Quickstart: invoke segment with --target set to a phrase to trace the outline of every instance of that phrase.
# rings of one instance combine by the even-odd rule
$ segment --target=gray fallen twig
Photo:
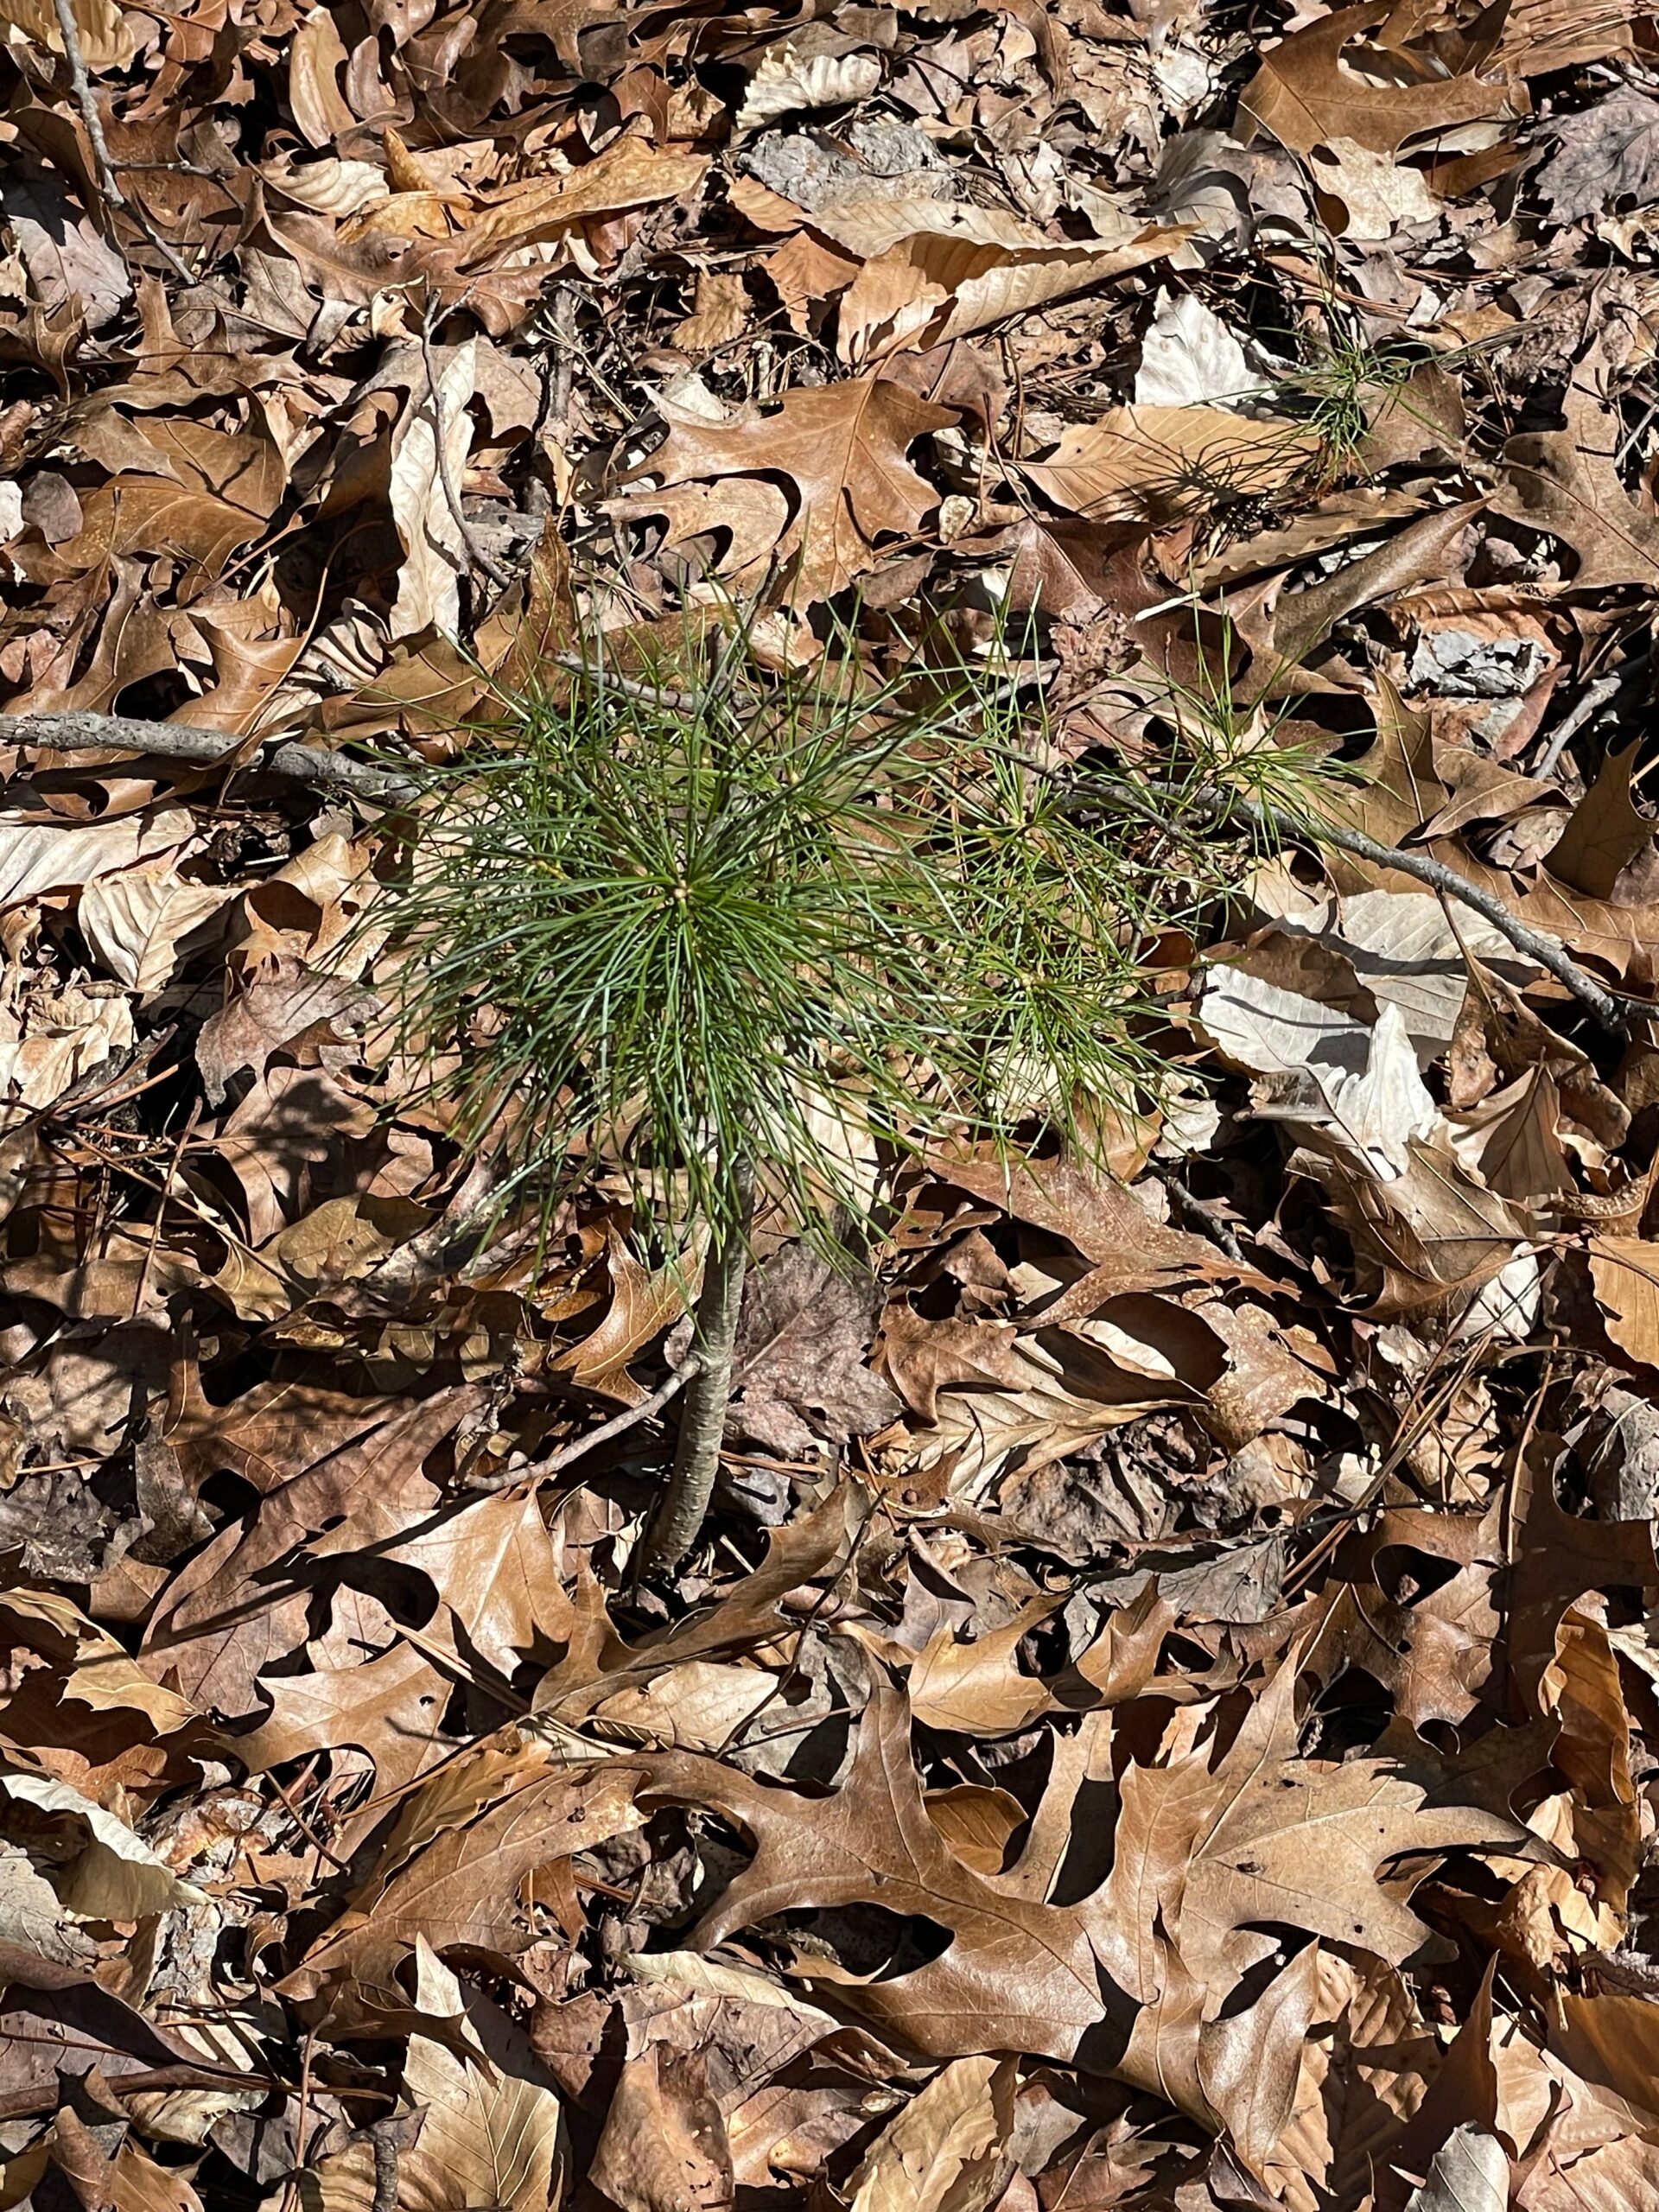
[[[127,751],[200,766],[211,766],[236,752],[248,741],[240,735],[187,724],[77,710],[68,713],[0,715],[0,742],[60,751],[105,750]],[[291,739],[276,737],[267,741],[248,765],[259,772],[323,789],[339,789],[372,804],[404,804],[419,795],[420,785],[400,772]]]
[[[1547,739],[1544,750],[1533,772],[1540,779],[1553,776],[1569,742],[1618,692],[1624,680],[1624,670],[1601,677],[1587,689]]]
[[[1499,899],[1427,854],[1393,846],[1326,819],[1300,820],[1270,806],[1208,785],[1191,790],[1151,784],[1113,783],[1109,786],[1077,785],[1070,796],[1076,804],[1098,803],[1106,798],[1132,806],[1167,831],[1174,826],[1150,801],[1175,805],[1202,820],[1241,822],[1279,843],[1336,847],[1376,865],[1408,875],[1481,915],[1513,944],[1557,979],[1612,1037],[1627,1038],[1638,1007],[1622,1000],[1574,962],[1558,940],[1519,920]]]
[[[73,91],[92,149],[100,189],[111,217],[117,210],[130,214],[175,274],[188,285],[195,283],[195,277],[171,245],[156,230],[143,209],[123,193],[111,154],[88,72],[71,0],[54,0],[55,16],[63,45]]]
[[[564,1469],[600,1446],[660,1413],[669,1402],[701,1372],[703,1362],[695,1352],[671,1371],[664,1382],[644,1399],[566,1445],[545,1460],[533,1465],[512,1467],[497,1474],[471,1482],[467,1486],[472,1492],[498,1492],[531,1481],[538,1482]]]

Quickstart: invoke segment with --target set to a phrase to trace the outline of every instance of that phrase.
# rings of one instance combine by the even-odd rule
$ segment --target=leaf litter
[[[8,2205],[417,2212],[849,2205],[862,2212],[1565,2210],[1659,2195],[1654,1685],[1659,1675],[1659,1264],[1653,1257],[1659,872],[1649,805],[1659,404],[1654,395],[1659,22],[1640,6],[971,4],[659,10],[590,0],[173,10],[1,0],[10,89],[0,158],[1,1200],[6,1249],[0,1418],[0,2189]],[[1182,1081],[1103,1136],[1099,1164],[940,1152],[892,1181],[885,1235],[850,1274],[762,1218],[709,1533],[671,1587],[635,1577],[698,1253],[650,1255],[626,1178],[596,1157],[539,1249],[507,1232],[391,1039],[397,957],[373,915],[411,783],[510,687],[597,638],[621,677],[660,682],[688,636],[735,636],[760,672],[906,664],[933,621],[1030,699],[1059,759],[1109,756],[1149,781],[1184,716],[1341,761],[1330,842],[1243,841],[1230,896],[1156,957],[1157,1021]]]

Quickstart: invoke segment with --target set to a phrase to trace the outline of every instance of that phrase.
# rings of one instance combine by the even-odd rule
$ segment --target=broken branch
[[[0,742],[60,751],[101,750],[127,751],[200,766],[214,765],[247,743],[244,736],[191,725],[78,710],[67,713],[0,715]],[[274,737],[264,741],[248,766],[315,787],[335,787],[372,804],[406,804],[418,795],[419,785],[397,772],[290,739]]]

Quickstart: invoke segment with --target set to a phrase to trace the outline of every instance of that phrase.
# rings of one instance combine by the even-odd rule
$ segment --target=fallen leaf
[[[177,807],[162,809],[77,825],[50,823],[18,814],[0,817],[0,908],[21,905],[48,892],[84,886],[144,860],[177,850],[193,837],[195,823],[188,812]]]
[[[202,947],[207,924],[236,893],[232,888],[184,881],[170,861],[103,875],[89,884],[77,908],[77,921],[94,956],[105,972],[130,989],[148,993],[169,982],[181,958]]]
[[[1014,2124],[1014,2073],[1011,2061],[984,2056],[958,2059],[933,2078],[877,2138],[848,2183],[853,2212],[983,2212],[998,2200],[1007,2179],[1007,2147]]]
[[[710,2094],[699,2053],[677,2053],[654,2041],[624,2068],[593,2158],[588,2177],[621,2212],[728,2212],[734,2202],[733,2163],[720,2108]]]
[[[1588,1243],[1591,1279],[1611,1338],[1642,1366],[1659,1366],[1659,1248],[1636,1236],[1594,1236]]]
[[[956,417],[891,380],[868,376],[821,390],[790,391],[772,411],[719,426],[666,405],[669,437],[641,467],[668,488],[696,480],[778,475],[785,480],[795,509],[776,551],[806,597],[832,597],[874,565],[879,542],[885,537],[909,537],[938,501],[937,493],[905,457],[917,437],[950,424]],[[635,494],[632,505],[648,511],[648,495]]]
[[[404,2077],[410,2094],[425,2114],[418,2142],[399,2162],[409,2169],[406,2197],[400,2177],[399,2203],[408,2202],[410,2212],[442,2212],[454,2205],[494,2205],[499,2212],[556,2212],[563,2196],[569,2158],[562,2102],[551,2087],[495,2069],[487,2070],[423,2036],[411,2036]]]
[[[339,1924],[315,1943],[287,1985],[296,1995],[346,1980],[382,2012],[397,2014],[408,2002],[396,1980],[397,1967],[422,1939],[438,1953],[458,1947],[505,1961],[527,1948],[533,1936],[519,1893],[525,1878],[536,1870],[642,1825],[643,1816],[632,1804],[638,1777],[625,1768],[603,1763],[552,1770],[514,1790],[465,1825],[446,1829],[387,1877],[369,1881]]]
[[[895,1398],[864,1362],[881,1301],[880,1288],[868,1274],[836,1266],[799,1241],[782,1248],[748,1279],[734,1358],[734,1389],[728,1429],[790,1459],[814,1452],[823,1440],[842,1443],[880,1428],[896,1409]]]
[[[788,114],[838,105],[862,99],[880,83],[880,64],[874,54],[854,53],[840,55],[798,54],[787,40],[768,47],[746,89],[734,126],[739,133],[754,130]]]
[[[912,1716],[925,1725],[974,1737],[1014,1734],[1052,1704],[1050,1689],[1039,1677],[1020,1672],[1016,1663],[1018,1648],[1027,1634],[1057,1609],[1057,1600],[1040,1598],[1022,1607],[1011,1621],[969,1642],[957,1642],[948,1629],[938,1631],[911,1667],[908,1687]]]
[[[453,510],[444,480],[460,494],[473,430],[467,407],[475,389],[475,345],[470,340],[454,349],[436,378],[423,392],[412,391],[391,439],[390,509],[404,553],[391,620],[391,636],[402,639],[433,628],[451,638],[460,632],[460,582],[471,573],[472,557],[461,521]]]
[[[1504,2212],[1510,2202],[1510,2159],[1497,2137],[1471,2122],[1459,2126],[1434,2157],[1427,2179],[1407,2200],[1406,2212]]]
[[[1659,175],[1659,104],[1633,86],[1620,86],[1592,106],[1551,122],[1552,150],[1537,172],[1536,187],[1558,222],[1576,222],[1611,211],[1623,200],[1639,207],[1651,201]]]
[[[1150,226],[1126,241],[1058,242],[1034,226],[992,210],[937,200],[840,200],[812,216],[813,229],[864,264],[840,300],[837,347],[843,361],[862,365],[895,352],[946,344],[1165,257],[1183,243],[1185,230]]]
[[[185,1882],[121,1820],[65,1783],[24,1773],[0,1773],[0,1794],[51,1819],[67,1821],[79,1846],[62,1866],[60,1892],[64,1905],[74,1914],[104,1920],[137,1922],[148,1916],[207,1902],[203,1891]]]
[[[1240,99],[1246,115],[1292,152],[1305,155],[1319,143],[1343,137],[1376,153],[1392,154],[1408,139],[1446,132],[1474,121],[1526,113],[1525,88],[1486,81],[1473,73],[1441,76],[1430,60],[1405,48],[1394,49],[1413,81],[1402,85],[1379,85],[1344,65],[1344,49],[1363,34],[1386,23],[1395,12],[1394,0],[1361,0],[1361,4],[1344,6],[1287,35],[1267,54]]]
[[[1068,427],[1055,450],[1042,461],[1020,463],[1025,477],[1058,505],[1098,520],[1136,518],[1164,522],[1212,506],[1261,497],[1285,488],[1309,468],[1318,451],[1312,434],[1288,421],[1250,420],[1215,406],[1135,406],[1110,410],[1092,423]]]

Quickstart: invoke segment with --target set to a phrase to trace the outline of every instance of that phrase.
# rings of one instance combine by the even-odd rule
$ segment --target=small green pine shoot
[[[404,1030],[464,1153],[507,1163],[505,1185],[548,1211],[599,1158],[629,1176],[641,1218],[666,1232],[707,1232],[696,1355],[664,1516],[648,1550],[653,1565],[671,1565],[696,1532],[717,1461],[750,1215],[761,1195],[806,1228],[842,1211],[869,1224],[875,1206],[868,1168],[960,1140],[1014,1148],[1045,1129],[1087,1153],[1109,1110],[1143,1101],[1162,1076],[1143,959],[1160,932],[1195,927],[1224,872],[1214,840],[1183,840],[1125,795],[1084,805],[1038,715],[1016,712],[996,674],[975,671],[876,694],[818,677],[763,690],[710,667],[685,702],[595,671],[508,698],[456,766],[439,773],[406,875],[375,912],[402,951]],[[1217,761],[1194,754],[1192,769],[1213,782]]]
[[[1101,1103],[1122,1103],[1158,1070],[1136,1033],[1146,1001],[1140,955],[1181,899],[1135,833],[1104,836],[1067,807],[1063,784],[931,710],[918,721],[893,705],[804,688],[764,702],[743,690],[700,688],[690,715],[594,677],[512,698],[457,767],[439,773],[411,872],[388,906],[404,945],[405,1040],[427,1057],[464,1152],[503,1151],[521,1185],[550,1204],[599,1151],[630,1173],[643,1203],[672,1227],[699,1222],[721,1243],[740,1228],[725,1163],[741,1155],[804,1222],[832,1206],[866,1209],[848,1140],[859,1131],[901,1153],[961,1136],[1004,1135],[1036,1116],[1081,1142]]]

